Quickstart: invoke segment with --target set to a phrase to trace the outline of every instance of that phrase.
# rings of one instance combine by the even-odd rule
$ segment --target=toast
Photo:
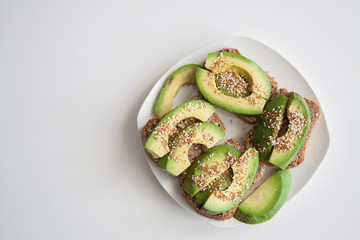
[[[165,115],[157,117],[156,117],[149,120],[144,127],[142,138],[142,143],[144,144],[147,138],[164,116]],[[204,151],[206,150],[206,147],[200,144],[192,144],[192,145],[189,150],[188,156],[191,163]],[[208,118],[207,122],[213,123],[220,127],[225,133],[226,131],[226,126],[216,113],[214,113]],[[199,120],[194,118],[190,118],[182,121],[177,125],[177,130],[179,130],[190,124],[195,122]],[[200,95],[196,95],[187,100],[187,101],[194,100],[204,100],[202,96]],[[149,152],[147,152],[148,156],[155,162],[157,163],[159,159],[158,158],[154,158]]]
[[[306,101],[309,107],[311,115],[311,124],[307,138],[304,144],[294,159],[289,165],[287,168],[291,168],[295,167],[299,165],[304,161],[307,144],[313,129],[320,117],[321,113],[321,111],[319,105],[314,102],[310,100],[305,98]],[[253,132],[255,128],[255,126],[254,125],[244,137],[245,144],[246,148],[253,147],[252,138]],[[278,90],[274,96],[281,94],[287,97],[289,97],[290,93],[287,89],[282,88]],[[279,136],[283,135],[286,131],[285,125],[286,127],[289,121],[285,120],[282,124],[279,132]],[[277,168],[276,166],[267,162],[264,163],[268,165]]]
[[[194,198],[195,197],[192,197],[185,191],[183,186],[186,175],[186,172],[181,175],[181,179],[180,186],[182,190],[183,194],[189,202],[189,203],[195,210],[199,214],[209,218],[212,219],[221,221],[222,220],[226,220],[232,218],[238,206],[241,202],[241,201],[233,208],[226,212],[220,214],[212,215],[203,212],[201,206],[197,204]],[[253,182],[250,188],[263,177],[265,170],[265,166],[263,163],[259,162],[259,166]],[[245,149],[243,145],[233,138],[228,140],[224,143],[234,147],[243,154],[245,151]]]

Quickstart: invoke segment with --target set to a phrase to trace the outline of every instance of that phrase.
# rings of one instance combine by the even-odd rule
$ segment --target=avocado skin
[[[275,138],[277,136],[279,129],[267,127],[265,124],[267,114],[274,109],[278,109],[279,111],[277,115],[278,117],[277,122],[278,126],[280,126],[285,110],[288,100],[286,96],[280,94],[275,97],[265,106],[263,114],[260,117],[254,130],[253,137],[253,141],[254,145],[259,152],[259,158],[263,161],[267,161],[271,152],[272,148],[272,141],[269,140],[269,137]]]
[[[224,180],[215,180],[211,183],[214,185],[219,186],[216,188],[220,191],[226,190],[229,186],[229,182],[231,183],[233,175],[231,168],[230,168],[224,172]],[[206,201],[211,194],[212,192],[209,190],[205,190],[207,191],[201,191],[197,193],[194,197],[195,197],[195,201],[198,205],[202,206]],[[230,182],[229,180],[230,177]],[[218,185],[221,184],[220,186]]]
[[[289,169],[285,169],[287,170],[280,170],[275,173],[272,177],[276,177],[281,181],[282,187],[280,188],[281,192],[279,193],[275,204],[272,208],[272,209],[265,213],[261,216],[257,216],[254,214],[248,211],[242,207],[242,204],[240,204],[233,217],[238,220],[244,223],[249,224],[259,224],[267,221],[274,217],[278,211],[279,211],[286,201],[288,197],[290,191],[291,185],[291,173]]]
[[[165,157],[160,158],[157,164],[157,167],[165,170],[167,165],[167,160],[166,162],[167,158],[167,155],[163,156]]]
[[[168,78],[165,85],[162,89],[161,91],[158,99],[155,106],[154,112],[157,116],[161,116],[165,114],[171,110],[173,100],[177,93],[180,87],[184,85],[184,84],[188,85],[196,83],[195,82],[195,74],[197,67],[202,67],[201,65],[195,64],[187,64],[182,66],[173,72]],[[193,72],[193,77],[188,77],[185,81],[181,82],[176,82],[180,77],[180,81],[184,79],[181,79],[182,75],[189,74],[191,75]],[[173,91],[172,93],[170,92]]]
[[[186,176],[184,182],[184,190],[192,197],[196,195],[201,189],[199,186],[195,185],[193,180],[192,177],[194,175],[198,176],[202,173],[201,166],[199,166],[203,163],[208,164],[215,162],[214,161],[220,162],[219,163],[226,160],[226,154],[229,153],[234,156],[236,157],[240,157],[240,152],[235,148],[229,145],[219,145],[211,148],[206,152],[205,152],[199,156],[195,162],[191,164],[186,173]]]

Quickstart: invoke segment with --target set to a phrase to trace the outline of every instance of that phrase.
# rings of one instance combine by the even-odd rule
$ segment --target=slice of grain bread
[[[288,168],[292,168],[297,166],[299,165],[304,161],[307,144],[310,137],[313,129],[320,117],[321,111],[319,105],[314,102],[310,100],[305,98],[306,101],[310,109],[311,115],[311,124],[309,132],[306,140],[303,146],[299,151],[297,155],[294,159],[289,165]],[[253,147],[252,137],[255,126],[254,127],[250,129],[248,133],[244,136],[245,144],[246,148]],[[277,91],[276,95],[277,95],[281,94],[286,96],[289,97],[290,93],[287,89],[282,88]],[[284,131],[285,132],[284,128],[284,124],[282,124],[282,126],[279,132],[279,135],[283,135]],[[264,162],[268,165],[277,168],[276,166],[267,162]]]
[[[184,186],[184,181],[186,176],[186,172],[181,175],[181,180],[180,185],[183,192],[183,194],[189,202],[189,203],[195,210],[199,214],[209,218],[221,221],[222,220],[226,220],[232,218],[238,206],[241,202],[240,202],[233,208],[228,211],[221,214],[213,215],[208,214],[202,211],[202,210],[201,206],[196,203],[195,198],[190,196],[184,189],[183,184]],[[245,149],[243,145],[233,138],[228,140],[224,143],[234,147],[243,154],[245,151]],[[251,187],[263,177],[265,169],[265,165],[262,163],[260,163],[258,169]]]
[[[147,138],[157,125],[164,116],[158,116],[160,117],[156,117],[149,120],[144,127],[142,138],[142,140],[143,144],[144,144]],[[192,144],[191,148],[189,149],[189,153],[188,155],[190,162],[193,162],[201,153],[202,152],[206,150],[206,147],[200,144]],[[225,133],[226,131],[226,126],[216,113],[214,113],[208,118],[207,122],[210,122],[215,124],[221,128]],[[191,118],[189,119],[186,119],[182,121],[178,124],[178,128],[182,128],[198,120]],[[189,101],[192,100],[203,100],[202,96],[200,95],[196,95],[187,100]],[[153,161],[158,162],[159,158],[154,158],[148,151],[147,153],[148,155]]]

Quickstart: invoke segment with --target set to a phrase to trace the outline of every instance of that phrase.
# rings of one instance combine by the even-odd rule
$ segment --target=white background
[[[143,239],[147,238],[168,239],[200,238],[213,239],[360,239],[359,217],[360,213],[358,134],[359,102],[358,98],[360,61],[360,5],[358,1],[175,1],[82,1],[78,0],[48,1],[31,1],[1,0],[0,8],[0,239]],[[181,58],[204,45],[235,36],[249,36],[276,50],[294,65],[308,81],[319,99],[329,126],[331,141],[329,152],[309,184],[270,221],[260,225],[221,229],[199,220],[175,203],[160,186],[145,161],[137,133],[136,118],[138,110],[152,86],[165,71]]]

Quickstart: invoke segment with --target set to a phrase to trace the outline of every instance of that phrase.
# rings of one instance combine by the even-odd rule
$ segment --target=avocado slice
[[[190,125],[181,131],[172,144],[170,152],[159,160],[157,166],[165,170],[175,176],[177,176],[187,169],[191,164],[188,158],[188,152],[192,144],[196,143],[198,144],[202,144],[209,148],[213,146],[223,138],[225,137],[225,133],[220,127],[215,124],[207,122],[198,122]]]
[[[262,223],[271,219],[280,209],[286,201],[290,191],[291,183],[291,174],[290,170],[286,169],[287,170],[280,170],[278,171],[268,179],[254,192],[242,203],[239,206],[233,217],[242,222],[249,224],[257,224]]]
[[[180,87],[186,84],[186,85],[195,84],[195,74],[197,67],[201,67],[201,65],[195,64],[188,64],[182,66],[173,72],[168,78],[165,85],[161,91],[154,110],[155,114],[159,116],[163,115],[167,113],[171,110],[173,101]]]
[[[227,144],[213,147],[206,152],[200,155],[197,159],[189,168],[186,173],[186,176],[184,180],[184,189],[190,196],[194,196],[196,194],[202,189],[206,188],[212,181],[218,177],[230,167],[241,155],[239,151],[235,148]]]
[[[259,162],[259,156],[257,150],[253,148],[249,148],[235,163],[230,166],[233,172],[233,179],[231,184],[226,190],[213,192],[203,205],[203,209],[206,213],[215,215],[228,211],[236,206],[240,201],[246,194],[251,185],[256,174]]]
[[[213,52],[208,54],[208,56],[206,60],[205,67],[214,73],[220,73],[226,71],[235,66],[236,66],[237,72],[245,76],[248,81],[251,82],[251,92],[255,93],[265,99],[269,99],[271,91],[271,86],[268,78],[266,74],[256,63],[249,59],[241,55],[236,53],[224,52]]]
[[[209,188],[203,189],[198,192],[194,197],[195,202],[200,206],[202,206],[209,197],[213,191],[222,191],[227,189],[230,185],[232,181],[233,176],[233,172],[231,168],[230,168],[226,170],[218,177],[216,179],[215,177],[214,181],[209,184]]]
[[[292,92],[289,97],[289,100],[287,106],[287,117],[289,120],[289,124],[287,132],[283,136],[276,138],[273,142],[274,146],[268,161],[281,169],[285,169],[292,161],[294,159],[306,140],[311,124],[311,115],[310,110],[306,101],[302,96],[294,92]]]
[[[180,105],[175,108],[163,117],[162,119],[154,129],[147,139],[144,144],[145,149],[150,153],[153,157],[158,158],[162,157],[170,151],[168,144],[170,134],[176,129],[176,125],[181,121],[187,118],[191,118],[192,117],[200,120],[204,122],[215,112],[216,108],[207,102],[200,100],[191,100]]]
[[[216,85],[215,74],[201,68],[197,68],[196,75],[196,82],[200,92],[208,101],[226,110],[236,113],[240,113],[244,114],[253,115],[261,114],[265,105],[266,100],[256,93],[252,93],[249,95],[241,98],[237,97],[230,96],[219,90]]]
[[[277,95],[265,106],[264,111],[260,117],[254,130],[253,135],[253,143],[256,148],[259,152],[259,158],[263,161],[267,161],[271,152],[273,144],[273,140],[277,137],[281,124],[287,103],[288,99],[285,95]]]

